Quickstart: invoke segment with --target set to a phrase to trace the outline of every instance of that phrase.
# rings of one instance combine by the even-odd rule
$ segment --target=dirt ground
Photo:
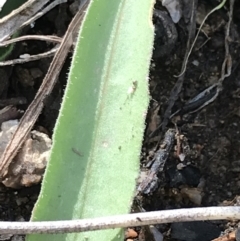
[[[168,128],[173,128],[181,136],[180,145],[180,154],[184,153],[182,161],[177,154],[179,147],[176,139],[173,148],[165,165],[163,173],[157,175],[162,178],[157,189],[152,193],[142,196],[141,201],[145,210],[149,211],[193,207],[202,207],[224,205],[232,205],[237,202],[237,198],[239,194],[240,180],[239,172],[240,144],[239,137],[240,133],[239,116],[239,42],[239,2],[235,3],[233,15],[233,23],[231,29],[231,36],[230,53],[232,57],[232,68],[230,76],[224,80],[222,90],[214,101],[204,108],[193,113],[186,113],[178,114],[169,121],[165,131],[161,129],[149,138],[149,133],[162,123],[165,110],[168,104],[170,93],[177,79],[174,75],[179,75],[186,50],[187,35],[186,28],[182,23],[177,24],[178,40],[170,55],[161,57],[152,61],[150,76],[150,91],[152,98],[149,110],[148,123],[142,157],[142,170],[151,159],[152,152],[157,148]],[[175,103],[172,113],[181,108],[191,99],[219,80],[225,55],[224,41],[229,8],[226,4],[226,8],[212,14],[206,22],[205,33],[201,32],[189,60],[183,83],[179,97]],[[166,240],[211,240],[218,237],[220,233],[228,233],[236,227],[236,222],[205,222],[203,227],[200,221],[199,226],[188,223],[184,226],[170,225],[158,225],[157,228],[163,233]],[[217,2],[199,1],[198,14],[205,8],[213,9]],[[143,236],[143,240],[155,240],[152,238]],[[200,236],[204,232],[208,232],[208,236]],[[182,236],[178,232],[185,232],[186,236]]]
[[[183,111],[186,103],[207,88],[218,82],[221,76],[222,65],[225,57],[225,36],[228,20],[229,4],[212,14],[204,25],[189,59],[181,91],[172,109],[172,113],[181,110],[177,115],[169,119],[164,129],[160,126],[163,121],[171,92],[178,78],[173,76],[180,74],[188,38],[188,29],[190,25],[182,20],[175,25],[178,35],[176,42],[164,56],[153,57],[150,70],[150,93],[152,97],[147,118],[145,137],[142,150],[141,168],[142,172],[148,170],[155,153],[159,148],[166,132],[170,127],[177,133],[171,150],[162,172],[158,173],[159,179],[157,188],[147,194],[140,194],[133,205],[133,209],[139,205],[147,211],[238,204],[238,198],[240,186],[240,107],[239,103],[240,95],[240,76],[239,65],[240,47],[239,43],[240,29],[240,2],[236,1],[234,8],[233,17],[230,34],[229,49],[232,59],[231,75],[224,79],[222,88],[217,97],[213,102],[199,110]],[[26,97],[26,104],[17,105],[18,109],[25,110],[34,97],[51,61],[50,58],[19,65],[8,67],[7,71],[9,77],[4,90],[0,94],[1,99],[16,97]],[[213,222],[200,222],[194,225],[188,222],[186,226],[166,224],[154,226],[164,236],[164,240],[180,240],[203,241],[212,240],[222,234],[228,233],[236,229],[238,223],[225,221],[217,221]],[[0,186],[0,219],[10,221],[29,220],[32,208],[37,198],[40,188],[39,186],[15,190]],[[34,28],[25,30],[25,34],[54,34],[59,36],[63,35],[73,15],[70,7],[73,0],[66,4],[61,4],[36,22]],[[41,126],[51,135],[59,109],[66,79],[70,58],[68,58],[48,103],[35,126],[36,128]],[[21,53],[28,53],[33,54],[50,50],[54,46],[38,41],[29,41],[18,44],[9,58],[13,58]],[[218,4],[218,0],[204,1],[199,0],[197,12],[199,18]],[[148,228],[141,229],[137,228],[139,235],[136,240],[162,240],[153,237]],[[167,39],[161,39],[155,45],[155,52],[166,43]],[[156,9],[167,11],[157,2]],[[36,79],[31,74],[33,70],[39,74]],[[0,240],[12,240],[5,237],[0,236]],[[161,28],[158,24],[156,19],[156,28]],[[195,28],[199,28],[198,20]],[[208,232],[206,236],[201,235]],[[181,233],[186,233],[182,237]]]

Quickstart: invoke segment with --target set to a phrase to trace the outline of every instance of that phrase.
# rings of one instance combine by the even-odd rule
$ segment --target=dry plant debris
[[[0,160],[0,176],[2,180],[7,174],[7,170],[12,160],[21,146],[23,144],[36,121],[42,110],[44,106],[44,101],[46,97],[50,94],[56,82],[58,76],[70,49],[76,36],[77,31],[80,24],[84,15],[84,11],[88,5],[88,1],[86,1],[79,10],[73,19],[57,51],[49,68],[49,70],[44,79],[32,103],[31,103],[21,119],[19,124],[10,141],[3,153]]]

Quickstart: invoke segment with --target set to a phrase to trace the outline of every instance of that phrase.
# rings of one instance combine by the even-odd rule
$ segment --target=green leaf
[[[153,1],[120,0],[116,1],[102,0],[95,0],[90,3],[82,26],[79,35],[70,70],[67,86],[60,113],[54,132],[53,145],[50,158],[43,182],[40,196],[32,215],[32,220],[66,220],[108,216],[129,213],[139,170],[139,160],[147,110],[149,101],[148,88],[148,74],[153,42],[153,34],[152,15]],[[118,229],[72,234],[42,235],[29,235],[27,241],[46,240],[96,240],[100,241],[123,240],[123,231]]]

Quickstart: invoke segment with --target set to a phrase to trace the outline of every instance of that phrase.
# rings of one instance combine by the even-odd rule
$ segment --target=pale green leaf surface
[[[45,175],[40,196],[32,215],[32,220],[64,220],[106,216],[118,214],[125,214],[129,212],[134,192],[139,169],[139,159],[145,123],[145,118],[149,101],[148,88],[148,74],[153,42],[153,28],[151,19],[153,4],[152,0],[95,0],[90,4],[80,32],[71,67],[65,94],[60,113],[54,133],[54,140],[50,160]],[[119,229],[74,234],[42,235],[29,235],[27,241],[46,240],[105,240],[123,240],[123,232]]]

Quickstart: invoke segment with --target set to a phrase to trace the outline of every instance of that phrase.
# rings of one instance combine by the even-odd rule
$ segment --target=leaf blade
[[[83,25],[79,34],[78,43],[74,54],[69,76],[69,80],[61,109],[62,116],[59,117],[54,133],[54,143],[50,159],[44,179],[41,194],[33,212],[32,220],[52,220],[97,217],[116,214],[121,214],[129,212],[139,168],[139,158],[144,128],[144,122],[149,100],[148,91],[148,71],[153,41],[153,28],[151,22],[152,1],[117,1],[100,0],[91,2]],[[28,240],[45,240],[49,238],[53,240],[82,240],[85,236],[90,240],[109,240],[114,239],[119,240],[123,238],[122,230],[117,229],[77,234],[69,234],[49,236],[45,235],[30,235]],[[46,210],[47,207],[58,211],[53,213]]]

